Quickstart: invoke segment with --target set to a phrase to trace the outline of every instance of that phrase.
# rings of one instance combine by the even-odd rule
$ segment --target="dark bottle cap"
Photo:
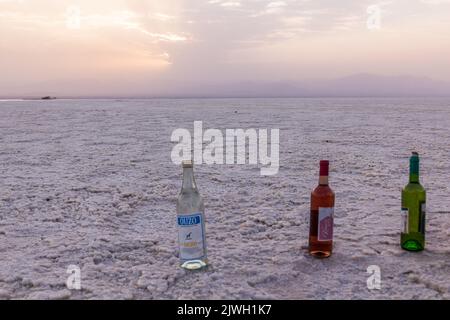
[[[320,171],[319,175],[322,176],[328,176],[329,174],[329,161],[327,160],[321,160],[320,163]]]

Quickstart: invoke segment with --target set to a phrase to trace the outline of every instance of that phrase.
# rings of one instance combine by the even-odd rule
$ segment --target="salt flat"
[[[75,299],[183,299],[255,299],[259,298],[314,299],[450,299],[450,99],[331,99],[326,99],[98,100],[0,101],[0,298]],[[206,228],[210,266],[202,272],[186,272],[178,267],[175,202],[181,186],[181,168],[171,162],[171,132],[177,128],[192,129],[195,120],[202,120],[205,128],[280,128],[280,170],[276,176],[261,176],[258,166],[242,165],[201,165],[194,167],[197,183],[205,202],[207,222]],[[426,250],[420,253],[404,252],[399,245],[400,219],[400,192],[408,178],[408,157],[414,149],[421,154],[421,180],[428,192]],[[309,197],[318,180],[318,161],[327,157],[331,163],[330,183],[336,194],[334,254],[330,259],[318,260],[306,253],[309,222]],[[66,289],[67,267],[72,263],[81,267],[82,290]],[[381,270],[382,290],[367,290],[368,265],[378,265]]]

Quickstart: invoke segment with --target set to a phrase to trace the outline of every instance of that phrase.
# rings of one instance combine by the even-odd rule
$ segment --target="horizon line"
[[[435,94],[400,95],[393,95],[322,95],[300,96],[224,96],[191,95],[183,96],[185,95],[177,96],[67,96],[57,97],[50,99],[46,99],[31,97],[16,97],[6,96],[4,97],[0,96],[0,101],[44,101],[67,100],[166,100],[199,99],[203,100],[214,99],[317,99],[348,98],[376,98],[380,99],[387,98],[450,98],[450,94],[443,94],[439,95]]]
[[[91,96],[87,95],[61,96],[51,96],[51,99],[43,99],[47,96],[40,97],[28,96],[0,96],[0,100],[9,101],[43,101],[66,100],[116,100],[125,99],[130,100],[175,99],[296,99],[327,98],[450,98],[450,93],[448,94],[397,94],[375,95],[371,94],[349,95],[344,94],[342,95],[267,95],[219,95],[215,96],[205,95],[159,95],[149,96],[143,95],[125,96],[118,96],[96,95]]]

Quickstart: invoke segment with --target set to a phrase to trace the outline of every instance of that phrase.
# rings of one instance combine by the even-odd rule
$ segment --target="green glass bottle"
[[[410,161],[410,173],[409,182],[402,191],[402,222],[401,243],[401,247],[406,250],[413,251],[422,251],[425,247],[425,226],[426,204],[426,191],[420,183],[419,180],[419,156],[417,152],[413,152]]]

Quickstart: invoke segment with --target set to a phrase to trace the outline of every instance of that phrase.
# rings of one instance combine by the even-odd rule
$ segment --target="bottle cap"
[[[182,163],[182,167],[185,168],[192,168],[193,166],[193,161],[191,160],[183,160]]]
[[[328,176],[329,174],[329,161],[327,160],[321,160],[320,163],[320,171],[319,175],[322,176]]]

